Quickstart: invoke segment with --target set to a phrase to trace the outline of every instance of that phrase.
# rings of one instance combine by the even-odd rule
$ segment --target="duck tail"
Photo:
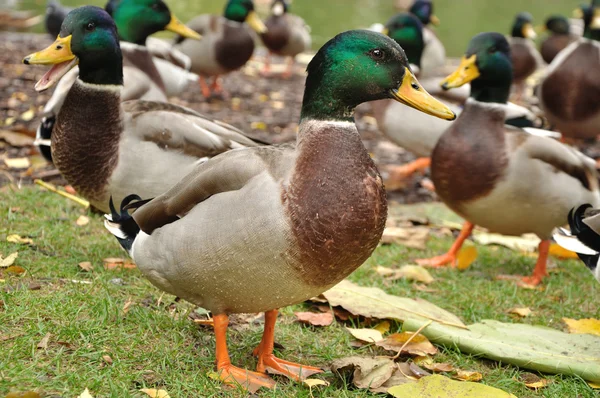
[[[120,213],[116,210],[111,196],[109,203],[111,214],[105,214],[105,226],[117,239],[123,248],[131,255],[131,251],[135,240],[140,231],[140,229],[135,220],[127,210],[129,207],[134,208],[140,207],[143,204],[149,202],[146,200],[142,200],[138,195],[132,194],[123,199],[120,208]]]

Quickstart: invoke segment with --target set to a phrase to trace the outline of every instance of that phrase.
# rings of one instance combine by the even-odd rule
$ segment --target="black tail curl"
[[[585,204],[575,209],[574,207],[569,213],[568,220],[572,235],[577,236],[578,240],[593,250],[600,252],[600,236],[587,225],[583,220],[586,216],[585,211],[593,207],[589,204]]]
[[[131,253],[131,249],[136,238],[140,231],[140,229],[131,214],[129,214],[128,210],[137,208],[148,202],[150,200],[143,200],[138,195],[132,194],[123,199],[120,206],[120,211],[116,210],[113,200],[111,195],[109,202],[109,206],[111,214],[107,218],[105,224],[107,228],[117,239],[124,249]]]

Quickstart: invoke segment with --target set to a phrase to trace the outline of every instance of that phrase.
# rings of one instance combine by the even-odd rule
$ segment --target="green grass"
[[[0,275],[0,338],[0,398],[10,391],[36,390],[47,396],[75,397],[87,387],[95,397],[142,397],[139,388],[164,388],[174,397],[240,396],[239,392],[228,392],[206,375],[214,369],[214,340],[212,330],[195,325],[187,316],[194,308],[186,302],[173,303],[174,296],[163,295],[161,305],[156,305],[161,293],[142,277],[138,270],[103,270],[102,258],[125,256],[115,239],[103,230],[101,216],[92,214],[90,224],[79,228],[74,221],[85,211],[63,198],[34,187],[27,187],[14,192],[5,187],[0,193],[0,252],[5,255],[19,250],[17,264],[28,270],[24,276]],[[515,306],[529,306],[535,313],[521,321],[563,329],[562,317],[578,318],[599,316],[600,309],[597,299],[600,287],[579,261],[560,262],[542,291],[521,289],[509,282],[494,281],[494,275],[501,273],[529,273],[535,260],[504,249],[479,247],[480,257],[467,271],[433,270],[435,293],[420,292],[407,281],[386,282],[372,270],[376,265],[391,266],[406,264],[415,258],[442,252],[450,243],[450,238],[432,238],[426,252],[395,246],[380,247],[362,268],[350,276],[353,281],[365,286],[377,286],[392,294],[425,298],[459,315],[467,324],[488,318],[504,321],[517,321],[505,311]],[[300,305],[283,309],[275,338],[283,347],[279,354],[286,359],[327,367],[332,360],[346,356],[384,354],[372,347],[351,348],[351,339],[340,323],[327,328],[306,327],[294,322],[293,311],[304,307]],[[552,379],[552,385],[537,392],[528,390],[519,380],[521,369],[464,355],[454,350],[442,349],[435,359],[440,362],[449,362],[462,369],[480,371],[484,376],[483,382],[510,392],[519,397],[597,397],[598,393],[577,377],[543,376]],[[260,339],[261,325],[252,325],[243,330],[230,330],[229,341],[233,362],[251,369],[255,364],[250,352]],[[331,382],[331,387],[313,390],[315,397],[369,397],[375,394],[353,388],[348,382],[327,371],[322,377]],[[308,388],[275,375],[280,391],[257,393],[262,397],[311,397]],[[32,237],[36,245],[30,247],[5,242],[9,233]],[[77,263],[89,261],[96,267],[92,273],[79,272]],[[37,345],[47,333],[52,333],[47,349],[38,349]],[[40,290],[30,290],[25,287],[34,281],[40,284]],[[128,299],[134,303],[125,315],[123,308]],[[104,355],[112,357],[112,365],[105,362]],[[124,284],[115,284],[114,278],[121,278]],[[75,283],[71,280],[92,282],[88,284]],[[393,332],[402,326],[394,322]]]

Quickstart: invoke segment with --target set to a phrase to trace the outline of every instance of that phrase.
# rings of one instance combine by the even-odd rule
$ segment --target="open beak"
[[[445,91],[450,89],[459,87],[474,80],[481,75],[476,64],[476,55],[472,55],[471,57],[467,58],[463,56],[461,63],[457,69],[457,70],[447,77],[442,81],[441,86]]]
[[[591,23],[590,24],[590,28],[594,30],[600,29],[600,8],[596,8],[595,10],[594,8],[594,12]]]
[[[267,28],[260,18],[258,16],[255,11],[250,11],[247,16],[245,20],[245,21],[253,30],[259,34],[262,34],[267,32]]]
[[[426,91],[422,87],[414,75],[409,68],[405,68],[405,74],[402,82],[399,88],[392,92],[392,97],[399,102],[433,116],[447,120],[452,120],[456,119],[456,114],[452,111],[444,104],[433,97]]]
[[[202,36],[195,31],[185,25],[172,14],[171,15],[171,19],[169,23],[164,29],[178,34],[181,36],[188,38],[200,40]]]
[[[432,24],[436,26],[440,25],[440,21],[438,17],[434,15],[431,15],[430,18],[431,25]]]
[[[59,35],[53,44],[41,51],[26,56],[23,60],[24,64],[54,65],[36,84],[35,91],[43,91],[51,87],[55,84],[71,69],[78,63],[78,58],[71,52],[71,45],[72,35],[63,38]]]
[[[523,25],[522,29],[522,33],[524,37],[533,40],[537,37],[537,34],[534,29],[532,25],[533,24],[527,23]]]

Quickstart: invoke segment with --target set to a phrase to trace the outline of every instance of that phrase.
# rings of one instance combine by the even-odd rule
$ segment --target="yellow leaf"
[[[370,343],[374,343],[383,340],[382,334],[379,330],[373,329],[367,329],[365,328],[361,329],[357,329],[351,328],[345,327],[356,339]]]
[[[15,253],[12,253],[5,258],[2,258],[1,254],[0,256],[0,268],[4,268],[13,265],[18,256],[18,252],[13,252]]]
[[[5,398],[41,398],[40,394],[34,391],[26,391],[24,392],[11,392],[6,395]]]
[[[421,226],[415,227],[389,227],[385,228],[381,241],[382,243],[393,244],[397,244],[413,248],[421,249],[425,249],[425,243],[429,234],[430,230],[429,228]]]
[[[456,379],[464,381],[475,382],[481,381],[483,377],[481,373],[473,371],[471,371],[457,370],[457,372],[455,376]]]
[[[600,389],[600,383],[588,382],[587,382],[590,387],[594,389]]]
[[[474,262],[478,254],[476,246],[466,246],[461,249],[457,255],[457,268],[460,270],[465,270]]]
[[[531,383],[526,383],[525,385],[529,388],[537,389],[546,387],[551,382],[547,379],[540,379],[539,381]]]
[[[31,120],[34,118],[35,114],[34,109],[32,108],[27,111],[21,114],[20,116],[21,120],[26,121],[26,122]]]
[[[82,262],[78,264],[79,268],[84,271],[89,272],[93,271],[94,268],[91,262]]]
[[[84,226],[88,224],[90,221],[90,220],[87,216],[81,215],[81,217],[80,215],[76,221],[76,225],[80,226]]]
[[[376,326],[372,329],[377,330],[383,335],[389,332],[391,326],[389,321],[385,320],[376,325]]]
[[[576,320],[567,318],[562,318],[567,325],[569,333],[580,334],[591,334],[600,336],[600,320],[594,319],[593,318]]]
[[[262,122],[252,122],[251,124],[251,128],[257,130],[267,130],[267,126],[266,123]]]
[[[25,169],[29,167],[30,163],[29,159],[25,157],[20,157],[22,158],[6,158],[5,157],[4,162],[9,168],[14,169]]]
[[[383,340],[376,342],[376,345],[390,351],[397,352],[402,349],[402,353],[406,353],[419,356],[433,355],[437,353],[438,351],[436,347],[432,345],[426,337],[420,334],[416,335],[412,332],[404,332],[402,333],[396,333],[388,336]]]
[[[323,380],[317,379],[306,379],[302,381],[306,385],[311,389],[316,386],[329,386],[329,382]]]
[[[7,273],[14,275],[21,275],[25,273],[26,271],[23,267],[12,265],[7,268]]]
[[[163,390],[151,389],[141,389],[140,391],[148,395],[149,397],[154,398],[170,398],[167,392],[168,391]]]
[[[34,241],[30,238],[23,238],[17,234],[13,234],[6,237],[7,242],[21,244],[25,244],[32,245]]]
[[[555,243],[551,243],[549,250],[549,254],[555,257],[561,258],[564,259],[578,259],[577,253],[570,251]]]
[[[93,397],[90,393],[87,387],[77,398],[93,398]]]
[[[431,275],[428,270],[423,267],[416,265],[405,265],[399,269],[395,269],[379,266],[376,267],[375,271],[380,275],[384,276],[388,280],[396,280],[402,278],[428,284],[434,281],[434,279]]]
[[[478,383],[462,382],[455,381],[440,375],[432,375],[421,378],[417,383],[397,385],[387,390],[389,395],[400,398],[412,397],[425,398],[450,398],[454,397],[467,398],[516,398],[515,396],[499,389]]]
[[[532,312],[532,310],[530,308],[526,307],[520,308],[516,307],[509,310],[508,309],[508,313],[513,314],[515,314],[521,317],[525,317],[529,316]]]

